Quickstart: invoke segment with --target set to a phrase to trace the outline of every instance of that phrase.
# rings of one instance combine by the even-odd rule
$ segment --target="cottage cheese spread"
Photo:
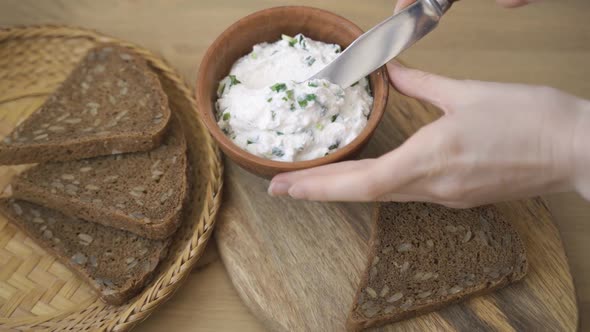
[[[348,144],[357,137],[365,126],[373,103],[368,82],[366,78],[345,89],[326,80],[313,80],[302,82],[320,70],[338,56],[341,46],[315,41],[300,34],[293,37],[286,36],[274,43],[262,43],[254,46],[252,52],[238,60],[233,66],[229,75],[219,83],[217,107],[218,124],[227,136],[241,148],[255,155],[278,161],[296,161],[309,160],[325,156]]]

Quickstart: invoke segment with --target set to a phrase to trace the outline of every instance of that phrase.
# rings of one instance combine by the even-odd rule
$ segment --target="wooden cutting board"
[[[247,306],[269,329],[277,331],[342,331],[360,277],[365,267],[373,204],[347,203],[320,203],[296,201],[286,198],[272,198],[265,193],[269,182],[248,173],[229,161],[227,165],[225,196],[216,232],[219,252],[234,285]],[[521,234],[529,255],[530,271],[524,281],[489,295],[474,298],[439,311],[387,326],[382,331],[424,331],[441,330],[474,331],[478,330],[525,331],[574,331],[578,325],[578,311],[572,279],[560,237],[547,207],[541,199],[499,204],[500,208]],[[437,118],[441,113],[433,107],[391,91],[388,111],[363,157],[377,156],[397,146],[410,134],[423,125]]]

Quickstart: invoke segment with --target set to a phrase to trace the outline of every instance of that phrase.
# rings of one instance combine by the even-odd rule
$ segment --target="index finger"
[[[298,174],[286,174],[280,177],[280,181],[287,181],[284,189],[292,198],[319,201],[368,201],[377,199],[385,193],[401,190],[398,194],[404,194],[403,189],[404,184],[412,181],[423,173],[420,161],[423,157],[423,149],[417,145],[416,139],[410,139],[398,148],[376,159],[371,159],[338,164],[327,165],[320,168],[304,171]]]

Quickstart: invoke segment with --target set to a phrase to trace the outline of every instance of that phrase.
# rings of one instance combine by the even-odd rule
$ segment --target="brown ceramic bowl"
[[[370,82],[374,99],[372,111],[365,128],[356,139],[346,146],[327,156],[309,161],[287,162],[272,161],[250,154],[233,143],[219,128],[216,121],[215,108],[216,94],[219,81],[228,75],[233,64],[240,58],[250,52],[255,44],[280,40],[282,34],[293,35],[301,33],[315,40],[347,46],[363,33],[357,25],[342,17],[321,9],[299,6],[290,6],[266,9],[255,13],[241,19],[232,25],[221,34],[208,49],[201,63],[196,84],[196,97],[199,111],[206,126],[225,154],[243,168],[262,177],[269,178],[279,173],[309,168],[356,157],[370,139],[384,113],[388,95],[388,82],[385,67],[381,68],[370,75]]]

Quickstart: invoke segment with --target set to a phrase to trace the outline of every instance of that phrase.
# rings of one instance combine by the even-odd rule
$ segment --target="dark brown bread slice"
[[[348,330],[357,330],[390,323],[431,311],[468,297],[489,292],[519,280],[525,276],[528,267],[524,247],[517,233],[494,206],[462,210],[446,208],[438,205],[421,203],[382,203],[377,211],[370,246],[369,263],[356,294],[347,325]]]
[[[129,231],[147,238],[158,239],[166,238],[175,232],[180,223],[183,203],[188,194],[187,173],[186,142],[182,129],[177,120],[173,118],[168,135],[161,146],[149,152],[140,152],[75,161],[40,164],[29,169],[13,179],[12,186],[14,197],[36,203],[74,217]]]
[[[132,233],[73,218],[68,217],[58,212],[28,202],[9,199],[0,199],[0,212],[40,245],[81,276],[95,289],[103,301],[116,305],[124,303],[138,293],[149,281],[160,260],[166,256],[169,240],[151,240],[140,237]]]
[[[128,49],[108,44],[89,50],[86,56],[57,90],[41,107],[19,125],[0,142],[0,164],[17,164],[72,160],[127,152],[146,151],[158,146],[163,138],[170,116],[167,98],[156,75],[149,69],[145,61]]]

